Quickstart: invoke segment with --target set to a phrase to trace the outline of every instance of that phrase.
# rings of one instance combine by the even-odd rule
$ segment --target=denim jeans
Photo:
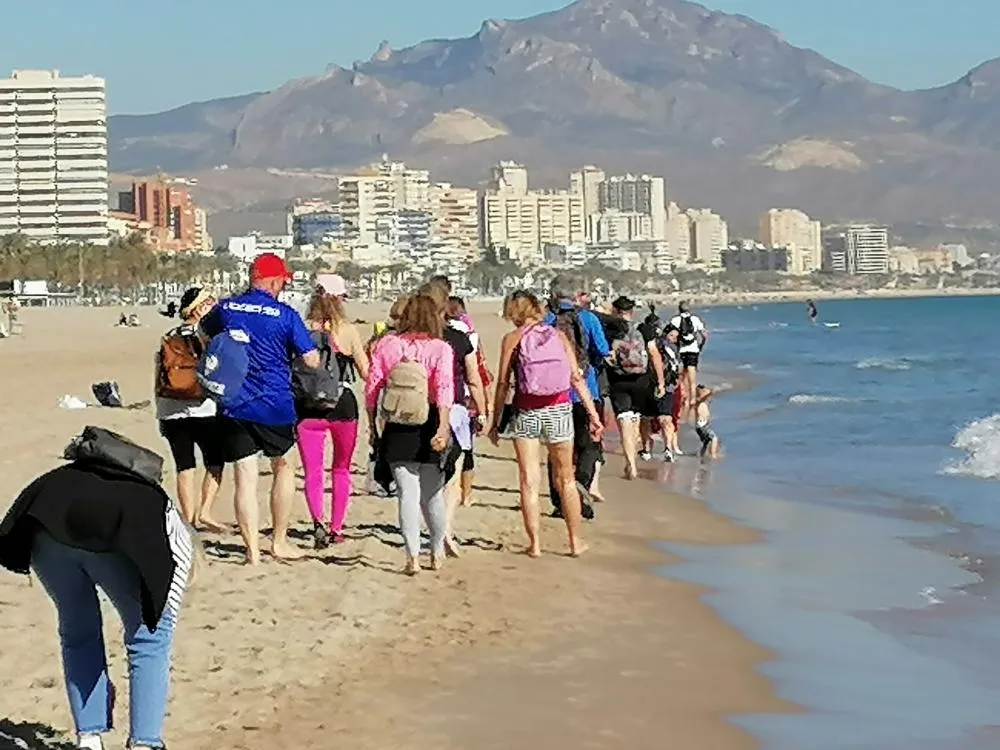
[[[108,675],[100,605],[97,592],[98,587],[107,595],[122,620],[130,677],[130,745],[163,746],[161,737],[168,697],[171,651],[175,616],[166,612],[154,632],[143,624],[139,574],[130,561],[114,553],[97,553],[66,546],[41,530],[36,534],[32,554],[32,567],[57,609],[64,675],[70,706],[77,732],[81,734],[101,734],[113,728],[114,690]]]

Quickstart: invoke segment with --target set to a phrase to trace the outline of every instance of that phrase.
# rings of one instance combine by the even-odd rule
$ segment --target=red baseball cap
[[[265,253],[256,257],[253,261],[250,270],[250,276],[252,280],[258,280],[274,278],[282,278],[287,281],[291,281],[293,277],[283,259],[273,253]]]

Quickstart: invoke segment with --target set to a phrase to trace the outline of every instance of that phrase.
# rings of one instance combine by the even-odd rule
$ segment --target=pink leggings
[[[342,531],[352,489],[350,467],[358,432],[358,421],[334,421],[313,418],[302,420],[297,426],[297,440],[305,476],[305,493],[310,513],[315,521],[322,522],[326,516],[324,498],[324,454],[327,432],[331,436],[333,443],[332,472],[332,517],[330,528],[334,534]]]

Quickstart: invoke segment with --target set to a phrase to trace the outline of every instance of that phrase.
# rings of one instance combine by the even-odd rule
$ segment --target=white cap
[[[322,287],[325,293],[331,295],[339,297],[346,296],[347,292],[346,284],[343,278],[339,274],[325,273],[316,275],[315,282],[316,286]]]

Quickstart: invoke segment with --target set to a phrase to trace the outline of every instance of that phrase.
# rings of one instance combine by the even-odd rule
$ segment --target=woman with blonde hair
[[[358,400],[349,385],[355,381],[355,373],[367,380],[369,361],[359,333],[347,317],[343,300],[347,290],[344,280],[336,274],[321,274],[316,277],[316,288],[305,317],[308,328],[327,337],[332,356],[336,359],[344,387],[334,408],[318,408],[297,404],[297,442],[305,476],[305,492],[308,506],[314,522],[314,544],[318,550],[343,540],[343,527],[352,490],[350,468],[357,440],[359,417]],[[333,451],[331,464],[332,486],[332,505],[328,523],[324,499],[325,485],[324,459],[328,434],[332,441]]]
[[[539,496],[541,475],[539,450],[544,445],[553,469],[553,478],[562,498],[562,509],[569,537],[570,554],[575,557],[585,553],[587,546],[580,537],[581,519],[581,501],[574,476],[573,455],[574,432],[570,391],[575,388],[588,415],[590,432],[595,441],[601,439],[603,427],[586,384],[572,344],[562,331],[543,323],[545,312],[537,297],[529,292],[519,291],[513,294],[505,306],[505,316],[516,328],[502,339],[494,404],[504,404],[512,384],[514,389],[513,412],[510,429],[518,462],[521,509],[529,541],[528,556],[537,557],[541,554]],[[494,444],[498,443],[499,415],[494,411],[489,437]]]
[[[449,417],[454,400],[453,349],[442,339],[443,321],[437,301],[430,296],[419,294],[410,299],[402,310],[395,331],[379,338],[372,351],[365,393],[370,428],[385,423],[378,444],[378,460],[388,465],[395,483],[399,507],[399,521],[406,557],[405,572],[411,576],[420,572],[420,516],[424,517],[429,529],[432,571],[440,569],[444,560],[447,529],[447,512],[444,499],[445,474],[444,463],[451,433]]]

